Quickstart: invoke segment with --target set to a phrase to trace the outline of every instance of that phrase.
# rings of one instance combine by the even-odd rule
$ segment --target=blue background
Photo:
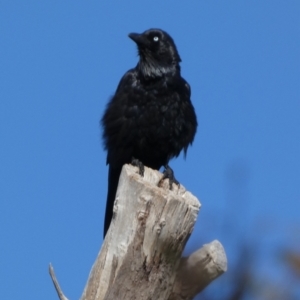
[[[107,172],[99,122],[109,97],[113,94],[121,76],[138,62],[136,46],[127,36],[129,32],[140,32],[153,27],[165,29],[174,39],[182,59],[182,75],[191,84],[193,101],[199,121],[197,136],[185,160],[181,157],[171,163],[178,180],[201,200],[202,208],[193,234],[187,246],[187,253],[214,239],[219,239],[226,249],[229,261],[229,271],[213,285],[222,285],[231,274],[239,245],[246,242],[255,248],[255,265],[261,277],[267,276],[281,283],[284,271],[277,258],[277,251],[285,247],[299,249],[300,243],[300,40],[300,1],[294,1],[150,1],[13,1],[0,2],[0,244],[0,275],[1,297],[5,299],[58,299],[47,271],[49,262],[53,263],[61,286],[69,299],[78,299],[83,291],[88,275],[102,242],[103,220],[107,188]]]

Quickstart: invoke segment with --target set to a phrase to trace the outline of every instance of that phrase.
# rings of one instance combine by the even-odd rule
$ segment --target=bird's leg
[[[174,183],[178,185],[179,188],[180,184],[175,177],[174,174],[173,170],[170,168],[168,164],[163,166],[165,167],[165,169],[163,173],[163,177],[160,180],[158,184],[158,186],[161,186],[163,181],[166,179],[169,179],[169,189],[172,190],[172,184]]]
[[[139,176],[140,174],[143,178],[144,174],[144,167],[143,163],[139,160],[133,157],[132,156],[131,165],[136,166],[139,168]]]

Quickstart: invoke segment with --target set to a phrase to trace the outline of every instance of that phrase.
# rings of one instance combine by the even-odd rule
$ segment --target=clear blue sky
[[[185,160],[181,157],[171,162],[178,180],[202,201],[202,209],[188,247],[192,249],[217,238],[225,245],[230,264],[234,259],[235,236],[251,236],[252,241],[259,240],[262,246],[263,272],[270,272],[273,264],[269,257],[273,255],[274,246],[300,247],[300,1],[290,1],[148,1],[15,1],[1,1],[0,8],[0,274],[1,298],[6,299],[57,299],[47,270],[49,262],[53,263],[63,289],[69,299],[78,299],[83,291],[90,269],[102,242],[103,220],[107,187],[107,169],[101,139],[99,121],[109,97],[113,94],[121,76],[138,62],[135,44],[126,36],[131,32],[139,32],[155,27],[166,30],[174,38],[182,59],[182,75],[192,86],[192,99],[199,121],[199,127],[195,141]]]

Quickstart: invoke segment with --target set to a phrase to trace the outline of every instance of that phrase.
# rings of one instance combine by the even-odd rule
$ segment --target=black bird
[[[132,33],[128,36],[137,44],[139,57],[139,61],[136,67],[128,71],[122,78],[114,95],[109,102],[101,121],[103,128],[103,134],[104,146],[107,151],[107,162],[109,166],[107,202],[104,229],[104,237],[110,225],[113,213],[113,207],[120,174],[123,164],[132,163],[139,166],[140,174],[143,175],[143,165],[147,166],[153,169],[158,169],[163,166],[165,167],[164,177],[170,178],[170,188],[173,182],[178,183],[173,175],[173,171],[168,164],[170,159],[179,155],[183,149],[185,156],[188,147],[193,141],[197,127],[197,121],[194,109],[190,99],[190,85],[181,77],[179,64],[181,60],[174,42],[170,35],[159,29],[150,29],[141,34]]]

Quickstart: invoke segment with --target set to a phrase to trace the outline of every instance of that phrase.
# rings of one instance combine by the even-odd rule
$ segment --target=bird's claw
[[[138,173],[143,177],[144,175],[144,167],[143,163],[139,160],[133,157],[131,161],[131,165],[136,166],[138,167],[139,171]]]
[[[179,188],[180,184],[175,177],[174,174],[173,170],[167,165],[166,167],[165,165],[165,171],[164,169],[163,175],[158,184],[159,187],[161,187],[165,179],[169,179],[169,188],[171,191],[173,187],[172,186],[174,182]]]

